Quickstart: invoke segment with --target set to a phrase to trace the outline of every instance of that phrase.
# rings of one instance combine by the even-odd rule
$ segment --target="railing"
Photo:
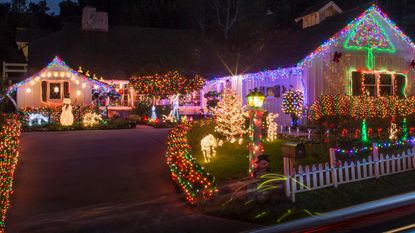
[[[374,146],[373,155],[368,156],[368,158],[353,162],[340,162],[335,159],[335,149],[330,149],[330,163],[320,164],[308,166],[300,166],[296,169],[289,169],[290,159],[288,158],[284,158],[285,175],[287,178],[285,186],[286,190],[286,195],[291,198],[292,202],[295,202],[295,194],[298,193],[320,189],[332,186],[337,187],[341,184],[343,184],[360,181],[373,178],[378,178],[381,176],[385,176],[412,170],[415,168],[415,147],[400,154],[396,155],[378,155],[378,151],[375,144]]]

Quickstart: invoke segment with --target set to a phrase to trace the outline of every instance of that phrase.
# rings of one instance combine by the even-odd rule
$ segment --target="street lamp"
[[[248,104],[250,107],[255,109],[262,108],[265,97],[263,93],[258,91],[258,90],[256,87],[254,90],[250,92],[247,96]]]
[[[261,91],[260,93],[256,87],[254,90],[249,93],[246,97],[247,97],[248,104],[250,108],[249,111],[249,117],[250,121],[249,130],[250,143],[249,144],[249,172],[251,176],[254,176],[254,170],[256,166],[256,162],[258,158],[258,156],[264,152],[262,144],[262,126],[263,110],[262,108],[265,98],[264,94]]]

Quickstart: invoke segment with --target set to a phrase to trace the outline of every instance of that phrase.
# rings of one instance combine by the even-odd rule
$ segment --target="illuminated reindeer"
[[[210,158],[216,156],[216,147],[221,146],[222,142],[218,140],[211,134],[209,134],[201,140],[201,150],[202,150],[205,162],[208,163],[210,162]]]

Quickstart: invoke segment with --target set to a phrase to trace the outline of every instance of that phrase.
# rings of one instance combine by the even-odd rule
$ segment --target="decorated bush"
[[[365,141],[370,138],[385,139],[390,139],[392,127],[396,127],[396,136],[392,137],[395,140],[399,138],[406,139],[409,135],[413,136],[415,133],[415,124],[414,120],[415,112],[415,97],[399,98],[394,96],[384,97],[354,96],[336,95],[323,95],[310,107],[309,118],[313,123],[325,129],[330,129],[332,133],[336,132],[344,138],[351,137],[355,139],[361,139]]]
[[[2,114],[4,115],[0,115],[0,161],[1,159],[0,168],[0,232],[4,232],[6,214],[8,209],[10,205],[10,196],[13,190],[12,189],[14,173],[18,160],[19,152],[18,153],[19,145],[19,139],[21,131],[21,124],[19,120],[17,115],[6,115]]]
[[[188,139],[188,132],[191,128],[193,123],[190,121],[184,121],[172,129],[169,134],[166,141],[167,147],[166,154],[167,164],[170,168],[172,180],[176,183],[179,189],[184,192],[186,201],[192,204],[194,204],[211,199],[216,194],[216,185],[214,177],[209,174],[205,170],[195,159],[192,155],[192,149],[189,144]]]

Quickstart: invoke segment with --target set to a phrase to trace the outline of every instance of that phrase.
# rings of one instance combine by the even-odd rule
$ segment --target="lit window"
[[[375,74],[370,74],[370,73],[368,74],[364,74],[364,81],[363,81],[365,93],[364,94],[368,96],[376,96],[377,91],[376,86],[376,78]]]
[[[379,96],[385,97],[393,95],[392,77],[392,75],[388,74],[380,74],[379,81]]]
[[[61,87],[60,83],[50,83],[49,88],[50,86],[49,91],[49,99],[61,99]]]

